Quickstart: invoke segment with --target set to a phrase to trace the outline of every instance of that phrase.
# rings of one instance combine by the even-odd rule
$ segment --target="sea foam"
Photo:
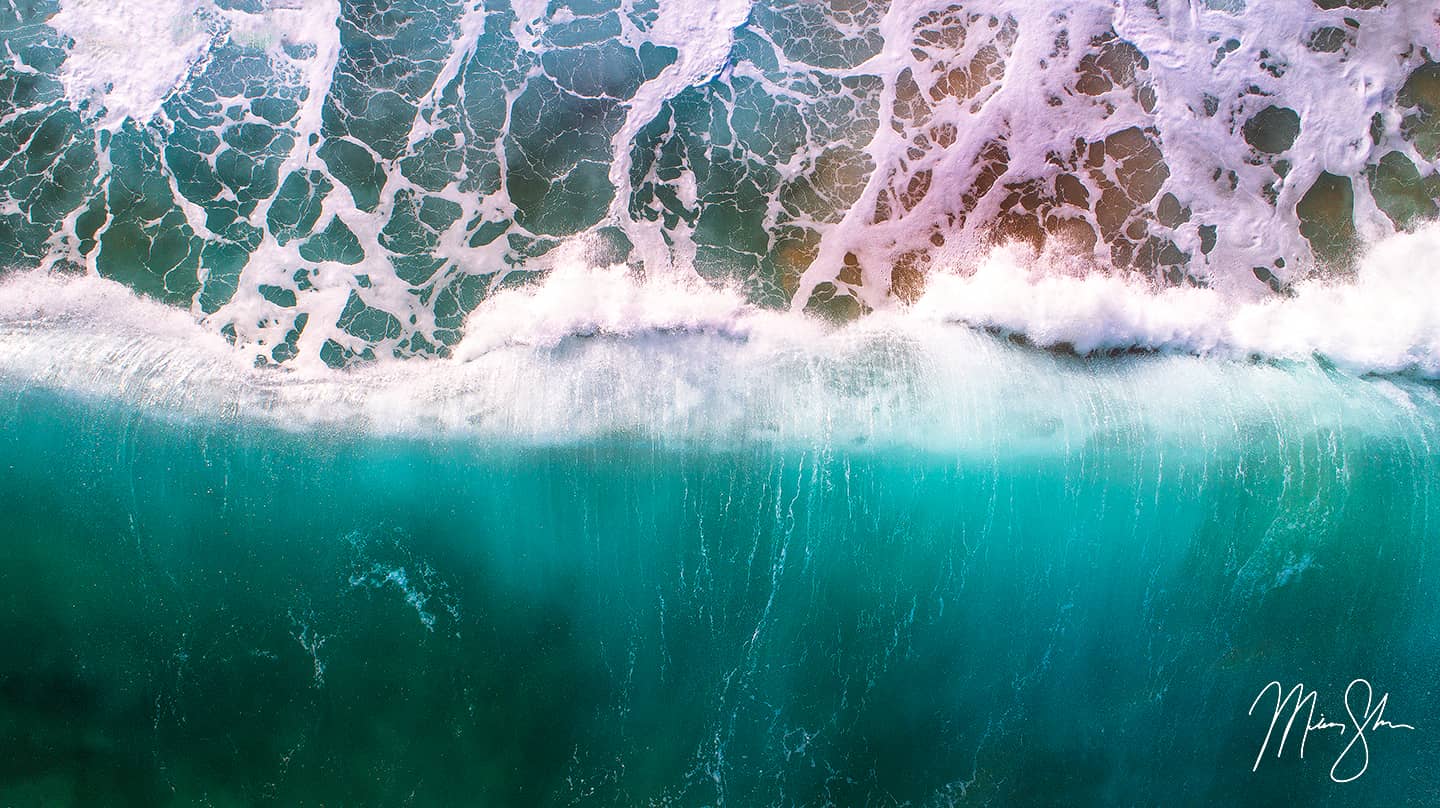
[[[1440,280],[1440,227],[1432,226],[1414,234],[1401,234],[1380,242],[1365,255],[1353,277],[1307,280],[1296,284],[1288,296],[1259,298],[1207,288],[1165,288],[1141,281],[1097,273],[1078,275],[1049,272],[1022,248],[1008,247],[994,251],[969,274],[939,272],[931,277],[927,291],[913,307],[913,314],[1021,335],[1042,346],[1068,348],[1083,354],[1129,349],[1171,351],[1201,355],[1301,358],[1318,355],[1358,373],[1410,373],[1429,378],[1440,378]]]
[[[764,307],[898,310],[921,295],[931,314],[1088,349],[1131,347],[1289,355],[1312,348],[1357,367],[1434,372],[1400,343],[1426,344],[1424,313],[1395,321],[1382,347],[1360,351],[1317,329],[1324,297],[1311,278],[1344,275],[1356,253],[1433,215],[1436,154],[1428,137],[1440,21],[1425,2],[1323,9],[1309,0],[1210,3],[1086,0],[1061,6],[1004,0],[904,0],[823,5],[735,0],[635,4],[415,3],[387,16],[335,0],[217,3],[212,0],[62,0],[58,10],[26,10],[6,70],[40,89],[0,126],[23,150],[0,171],[6,266],[80,267],[176,304],[269,362],[346,364],[378,355],[433,355],[513,340],[469,315],[531,274],[562,271],[556,287],[578,283],[573,261],[555,253],[576,240],[604,240],[613,263],[677,290],[716,284]],[[1353,284],[1359,306],[1411,282],[1364,270]],[[1065,325],[1086,298],[1099,326]],[[1037,246],[1039,259],[996,251],[1012,240]],[[1360,325],[1357,345],[1382,340]]]
[[[921,301],[840,326],[801,314],[756,308],[733,290],[669,278],[640,278],[624,266],[563,265],[535,284],[494,295],[475,312],[468,335],[449,359],[385,359],[339,371],[317,362],[255,367],[248,353],[182,313],[97,277],[22,272],[0,283],[0,376],[9,390],[56,390],[187,418],[258,421],[284,428],[336,428],[425,436],[468,434],[489,440],[555,443],[625,435],[657,441],[766,441],[875,446],[896,445],[957,451],[1070,451],[1110,429],[1226,433],[1281,416],[1340,427],[1351,420],[1381,431],[1436,407],[1437,355],[1434,272],[1422,269],[1440,234],[1435,229],[1393,239],[1370,253],[1353,281],[1302,286],[1285,301],[1233,301],[1212,290],[1157,290],[1113,278],[1049,275],[1015,250],[997,250],[972,274],[938,275]],[[1064,353],[1011,344],[980,329],[1025,334],[1031,343],[1070,348]],[[1071,353],[1139,349],[1150,355],[1081,359]]]

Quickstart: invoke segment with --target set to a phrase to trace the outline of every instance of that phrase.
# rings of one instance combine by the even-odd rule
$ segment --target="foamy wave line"
[[[1440,225],[1412,234],[1402,234],[1380,242],[1364,257],[1354,278],[1299,282],[1289,296],[1241,300],[1210,288],[1164,287],[1099,273],[1079,276],[1055,273],[1016,246],[996,249],[972,273],[932,273],[925,294],[909,309],[884,312],[875,320],[904,330],[908,321],[957,323],[1020,335],[1045,348],[1065,347],[1081,355],[1134,349],[1233,358],[1261,357],[1303,359],[1318,355],[1354,373],[1440,375]],[[632,337],[649,332],[696,332],[747,338],[754,332],[789,333],[796,338],[821,327],[799,316],[756,309],[732,289],[715,289],[692,277],[637,280],[624,267],[594,268],[572,263],[560,266],[541,284],[496,295],[476,312],[456,356],[469,359],[501,345],[553,347],[570,337],[600,335]]]
[[[283,427],[327,427],[422,435],[459,433],[506,441],[567,442],[620,434],[662,441],[764,440],[818,445],[893,444],[984,451],[1069,451],[1100,435],[1175,432],[1213,441],[1283,417],[1307,428],[1363,423],[1373,430],[1440,421],[1436,387],[1403,376],[1440,377],[1440,274],[1429,257],[1440,244],[1440,229],[1390,240],[1371,253],[1351,283],[1301,285],[1290,299],[1234,303],[1207,289],[1157,291],[1113,278],[1049,276],[1011,250],[996,251],[973,274],[935,275],[925,296],[909,309],[884,311],[839,328],[797,314],[756,309],[731,290],[667,277],[638,280],[624,269],[561,265],[541,284],[492,296],[476,311],[452,359],[382,361],[338,372],[317,363],[259,368],[202,322],[98,277],[24,273],[0,282],[0,381],[7,387],[55,389],[117,401],[149,411],[219,419],[257,419]],[[955,323],[1025,334],[1034,343],[1088,352],[1141,347],[1167,355],[1119,361],[1091,360],[1019,347]],[[1194,354],[1246,357],[1255,353],[1303,360],[1281,364],[1196,358]],[[1309,358],[1318,353],[1353,373],[1337,373]],[[1403,375],[1366,381],[1373,372]]]
[[[568,338],[594,336],[635,337],[648,333],[714,334],[747,340],[757,329],[776,331],[815,327],[801,318],[753,307],[734,288],[713,288],[695,276],[670,273],[642,280],[635,278],[626,266],[592,267],[576,262],[560,263],[540,285],[503,291],[488,298],[470,318],[464,338],[453,354],[463,362],[501,346],[555,347]]]
[[[1210,288],[1156,288],[1113,276],[1095,274],[1079,277],[1048,274],[1011,247],[993,252],[971,275],[935,274],[912,312],[919,316],[1016,333],[1043,347],[1065,346],[1081,354],[1128,349],[1138,349],[1233,357],[1303,358],[1317,355],[1356,373],[1391,374],[1408,373],[1431,379],[1440,378],[1440,225],[1416,233],[1398,235],[1378,243],[1363,259],[1355,277],[1342,280],[1313,280],[1297,283],[1290,296],[1238,301]]]

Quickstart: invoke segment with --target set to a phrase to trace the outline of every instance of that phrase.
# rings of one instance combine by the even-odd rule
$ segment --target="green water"
[[[1369,418],[1318,418],[1330,404],[1275,399],[1269,419],[1166,431],[1100,429],[1063,452],[968,453],[749,441],[677,444],[630,438],[542,446],[450,437],[382,438],[335,431],[284,431],[252,421],[187,419],[12,383],[0,393],[0,805],[642,805],[931,805],[1432,804],[1440,790],[1440,624],[1435,533],[1440,523],[1440,426],[1433,391],[1414,386],[1407,404],[1381,393],[1380,384],[1348,379],[1327,390]],[[1344,742],[1332,733],[1311,733],[1303,761],[1294,748],[1250,771],[1270,717],[1245,712],[1269,680],[1318,688],[1327,716],[1343,719],[1342,690],[1356,676],[1391,694],[1385,717],[1418,729],[1371,733],[1369,771],[1343,786],[1326,774]]]

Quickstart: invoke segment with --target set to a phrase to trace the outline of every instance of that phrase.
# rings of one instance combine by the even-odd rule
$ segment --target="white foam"
[[[574,261],[560,263],[540,284],[502,291],[490,297],[471,315],[466,335],[455,351],[457,359],[467,360],[504,345],[551,348],[574,336],[632,337],[657,332],[709,333],[744,338],[756,328],[798,319],[759,310],[748,304],[736,290],[712,287],[692,275],[665,272],[645,281],[638,281],[626,266],[592,267]]]
[[[204,58],[218,29],[214,6],[199,0],[64,0],[58,13],[48,20],[48,25],[74,41],[60,72],[71,103],[87,101],[106,110],[98,125],[112,129],[127,119],[147,123],[159,110],[166,98],[182,83],[193,66]]]
[[[992,252],[971,274],[936,273],[913,310],[916,315],[1020,334],[1043,346],[1068,345],[1080,353],[1133,348],[1209,355],[1302,358],[1317,354],[1359,373],[1410,373],[1440,379],[1440,240],[1440,225],[1432,225],[1413,234],[1401,234],[1382,241],[1364,256],[1353,279],[1314,280],[1297,283],[1292,296],[1254,300],[1240,293],[1206,288],[1164,288],[1102,274],[1077,276],[1053,273],[1016,246]]]
[[[678,51],[678,60],[658,79],[662,84],[681,89],[701,83],[713,77],[726,65],[734,41],[733,30],[746,22],[751,10],[752,0],[720,0],[710,3],[692,3],[679,0],[665,0],[659,4],[657,19],[647,32],[649,41],[657,45],[672,47]]]
[[[987,0],[964,3],[965,37],[918,57],[917,25],[928,12],[950,7],[948,0],[895,0],[874,27],[848,16],[865,4],[787,16],[788,24],[831,25],[844,37],[881,34],[880,52],[854,67],[818,67],[798,60],[750,18],[753,0],[661,0],[648,12],[622,3],[621,41],[675,48],[679,58],[623,102],[627,116],[612,140],[609,179],[617,191],[604,222],[624,229],[653,282],[624,291],[623,272],[560,263],[553,286],[500,294],[469,327],[463,356],[510,344],[542,344],[566,330],[625,334],[633,323],[723,334],[755,325],[728,291],[714,299],[694,274],[696,248],[688,225],[630,218],[634,138],[667,101],[688,88],[737,76],[814,115],[832,99],[817,96],[839,79],[879,88],[876,112],[863,114],[865,92],[824,137],[809,137],[777,171],[786,180],[767,203],[764,226],[774,232],[797,223],[820,234],[817,257],[800,278],[792,307],[802,309],[818,283],[833,282],[879,309],[892,308],[890,272],[899,257],[918,248],[929,251],[936,231],[964,250],[987,244],[1007,186],[1071,173],[1098,195],[1097,180],[1076,166],[1059,167],[1078,140],[1093,143],[1130,126],[1147,127],[1161,143],[1170,178],[1160,191],[1174,193],[1192,217],[1162,233],[1191,258],[1185,269],[1214,288],[1162,291],[1098,276],[1079,281],[997,253],[970,275],[937,273],[919,310],[931,316],[1029,334],[1042,344],[1298,356],[1317,351],[1350,368],[1434,374],[1433,318],[1415,306],[1432,281],[1370,268],[1345,290],[1300,284],[1297,298],[1269,303],[1245,302],[1262,287],[1249,270],[1259,258],[1288,257],[1287,274],[1312,269],[1308,244],[1298,230],[1294,204],[1323,170],[1353,178],[1356,229],[1373,243],[1393,230],[1369,194],[1364,168],[1392,149],[1403,153],[1425,173],[1440,168],[1402,139],[1394,94],[1412,70],[1440,47],[1432,4],[1393,2],[1374,9],[1318,9],[1311,0],[1201,6],[1182,0],[1081,0],[1063,5]],[[316,232],[338,216],[359,240],[366,256],[359,266],[304,261],[297,240],[282,246],[268,233],[245,266],[235,296],[206,322],[229,326],[255,354],[285,339],[295,312],[310,315],[294,361],[318,366],[320,347],[332,340],[355,352],[389,353],[414,332],[436,343],[435,291],[462,274],[489,275],[497,284],[517,259],[508,238],[472,249],[473,222],[515,217],[506,187],[480,199],[452,184],[437,194],[460,205],[463,213],[441,236],[435,254],[446,262],[444,274],[418,289],[396,275],[379,237],[400,192],[421,190],[392,163],[376,210],[359,212],[344,182],[327,194]],[[267,49],[278,72],[308,88],[278,177],[297,169],[327,170],[312,144],[341,54],[338,0],[276,0],[255,14],[217,8],[210,0],[65,0],[48,24],[75,41],[60,71],[72,102],[104,106],[101,127],[148,121],[224,39]],[[820,159],[839,146],[861,148],[875,168],[849,208],[817,218],[787,201],[801,183],[825,183]],[[1116,87],[1093,97],[1075,89],[1078,66],[1111,33],[1143,50],[1149,65],[1141,79],[1154,94],[1153,110],[1143,109],[1136,87]],[[445,88],[470,62],[490,10],[469,1],[457,20],[450,51],[407,136],[412,149],[437,127]],[[1244,122],[1270,103],[1297,109],[1304,121],[1283,178],[1239,134]],[[513,34],[528,59],[545,48],[544,27],[578,19],[572,9],[538,0],[513,0]],[[372,344],[335,326],[352,293],[397,317],[405,334]],[[930,92],[935,84],[994,47],[1005,53],[999,77],[964,100]],[[976,183],[983,146],[1003,140],[1010,159],[990,193],[967,212],[958,202]],[[891,198],[919,171],[932,171],[931,191],[911,209],[876,223],[876,200]],[[924,122],[897,116],[900,77],[909,71],[929,106]],[[667,182],[689,209],[705,205],[694,166]],[[63,226],[70,252],[49,256],[96,268],[98,251],[79,255],[75,210]],[[1305,43],[1320,26],[1337,27],[1348,41],[1334,53],[1313,52]],[[750,47],[774,50],[753,61],[731,60],[737,29],[745,26]],[[174,189],[191,229],[206,237],[208,216]],[[258,293],[263,284],[294,292],[298,303],[283,310]],[[837,281],[848,254],[859,260],[862,284]],[[277,42],[313,44],[311,58],[287,58]],[[1219,225],[1213,250],[1202,253],[1201,223]],[[250,212],[250,224],[264,228],[273,195]],[[1084,259],[1103,266],[1111,257],[1102,241]],[[1097,225],[1094,211],[1066,208],[1059,213]],[[1236,171],[1235,187],[1214,180],[1216,168]],[[293,278],[301,266],[317,270],[303,289]],[[935,130],[951,125],[954,142],[941,148]],[[543,270],[555,261],[526,259],[524,270]],[[1220,106],[1214,115],[1203,114],[1208,95]],[[833,187],[815,188],[828,198],[846,196]],[[108,154],[100,150],[100,174],[108,174]]]
[[[323,427],[430,436],[463,433],[485,440],[555,443],[622,435],[657,441],[765,441],[811,445],[895,445],[973,452],[1069,452],[1107,434],[1157,432],[1226,441],[1282,417],[1307,428],[1361,423],[1368,429],[1412,429],[1440,407],[1432,387],[1396,375],[1378,383],[1331,372],[1306,357],[1316,350],[1348,369],[1440,377],[1433,299],[1438,276],[1421,262],[1440,236],[1431,231],[1388,243],[1370,256],[1352,285],[1302,287],[1293,300],[1269,303],[1229,302],[1210,290],[1156,292],[1112,279],[1047,276],[1002,251],[971,276],[934,277],[930,292],[911,309],[880,312],[840,328],[804,316],[756,309],[728,290],[689,285],[669,277],[641,278],[620,267],[560,266],[537,286],[493,295],[472,317],[469,335],[449,360],[382,360],[341,372],[312,366],[255,368],[247,349],[233,347],[186,315],[97,277],[23,273],[0,282],[0,380],[5,388],[43,387],[196,418],[256,419],[285,428]],[[951,321],[1023,331],[1042,344],[1072,343],[1078,350],[1130,347],[1165,349],[1170,355],[1084,361],[1009,344]],[[1303,360],[1284,366],[1230,359],[1259,349]]]
[[[1160,144],[1169,175],[1158,193],[1171,193],[1191,212],[1187,221],[1153,231],[1190,256],[1185,270],[1218,286],[1260,289],[1249,268],[1286,257],[1282,281],[1313,268],[1314,255],[1300,231],[1296,205],[1324,171],[1351,179],[1355,193],[1353,224],[1362,238],[1374,241],[1396,231],[1370,195],[1365,169],[1393,150],[1406,155],[1426,175],[1440,166],[1403,139],[1395,97],[1409,75],[1440,47],[1440,31],[1433,2],[1390,2],[1371,9],[1320,9],[1310,0],[1270,0],[1205,8],[1188,0],[1085,0],[1061,4],[1007,0],[976,0],[962,4],[968,30],[960,46],[917,48],[916,22],[929,11],[952,5],[932,0],[896,0],[879,26],[884,46],[876,56],[844,74],[881,78],[880,125],[864,150],[875,168],[839,224],[823,227],[818,256],[805,272],[793,303],[800,309],[818,283],[836,282],[848,254],[858,259],[866,282],[850,290],[874,308],[888,305],[890,268],[903,253],[926,246],[933,231],[970,250],[987,243],[998,215],[1010,189],[1069,173],[1088,188],[1091,209],[1058,204],[1053,215],[1078,218],[1100,232],[1093,202],[1102,191],[1082,163],[1067,164],[1078,143],[1095,143],[1130,127],[1140,127]],[[1148,64],[1132,87],[1116,85],[1094,96],[1076,89],[1081,60],[1096,58],[1098,41],[1118,37],[1143,51]],[[1298,139],[1284,155],[1288,170],[1278,171],[1241,136],[1244,123],[1270,104],[1290,108],[1303,118]],[[1000,74],[962,100],[931,95],[931,89],[991,47],[1004,56]],[[1009,159],[978,200],[960,201],[977,187],[985,147],[1002,143]],[[911,74],[927,107],[919,122],[906,117],[899,78]],[[1306,45],[1322,26],[1341,32],[1348,41],[1336,52],[1317,52]],[[931,172],[930,192],[907,210],[897,200],[920,171]],[[1086,258],[1103,267],[1112,261],[1103,239]],[[932,134],[942,125],[952,127],[954,143],[939,148]],[[1199,227],[1217,225],[1217,241],[1204,253]],[[877,200],[888,200],[893,215],[876,222]],[[1139,99],[1142,82],[1154,96],[1150,110]]]

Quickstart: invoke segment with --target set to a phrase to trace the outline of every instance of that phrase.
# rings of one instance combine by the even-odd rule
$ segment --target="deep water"
[[[1061,451],[947,451],[756,440],[669,442],[623,435],[567,443],[375,436],[334,429],[285,430],[253,420],[189,417],[7,381],[0,400],[0,804],[940,805],[1430,804],[1440,792],[1440,626],[1435,532],[1440,523],[1440,421],[1433,388],[1341,378],[1334,388],[1361,417],[1322,418],[1330,403],[1274,399],[1269,419],[1163,430],[1105,429],[1099,409],[1088,438]],[[1345,786],[1327,777],[1344,739],[1322,731],[1251,771],[1270,716],[1246,711],[1269,680],[1318,688],[1326,717],[1343,721],[1342,690],[1356,676],[1391,694],[1385,717],[1418,729],[1371,732],[1369,771]]]

